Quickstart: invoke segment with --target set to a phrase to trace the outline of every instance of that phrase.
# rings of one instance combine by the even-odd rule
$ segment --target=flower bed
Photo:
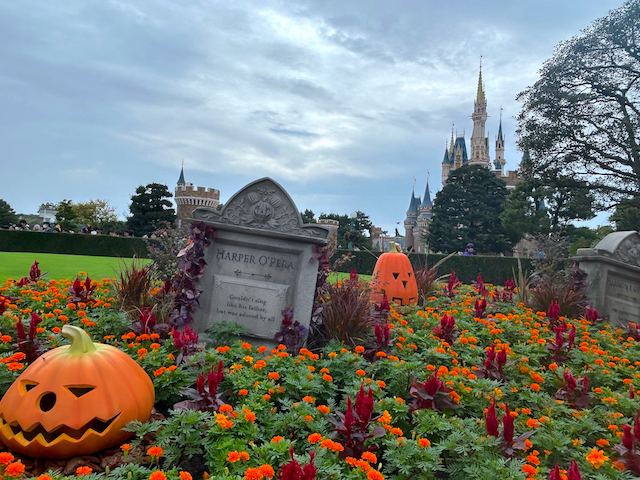
[[[109,281],[87,282],[94,290],[82,297],[70,282],[37,280],[19,285],[10,281],[0,287],[0,390],[3,394],[25,367],[30,357],[67,342],[59,333],[66,322],[83,328],[96,340],[118,347],[135,359],[154,381],[157,411],[149,422],[130,425],[135,434],[126,444],[98,455],[63,461],[36,461],[6,452],[0,453],[0,474],[7,478],[40,478],[186,479],[207,477],[213,479],[362,479],[577,478],[579,469],[583,478],[633,478],[630,469],[638,468],[635,450],[640,443],[640,419],[635,425],[640,361],[639,333],[581,319],[548,318],[546,312],[534,312],[509,300],[504,291],[490,286],[484,306],[475,287],[464,285],[447,294],[430,297],[424,309],[413,307],[391,312],[389,332],[378,326],[372,345],[345,346],[333,342],[317,353],[304,349],[293,356],[282,346],[272,349],[240,341],[200,348],[190,331],[174,334],[133,332],[130,317],[116,308]],[[15,328],[18,321],[24,321],[23,332]]]

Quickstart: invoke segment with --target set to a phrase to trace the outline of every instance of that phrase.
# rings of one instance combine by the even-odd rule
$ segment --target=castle
[[[203,207],[215,208],[219,205],[220,193],[217,189],[201,187],[196,187],[191,183],[186,183],[184,175],[184,168],[182,167],[176,186],[174,193],[174,197],[176,205],[176,210],[177,224],[178,228],[182,227],[183,221],[191,217],[193,212],[196,208]]]
[[[470,158],[467,152],[467,147],[464,135],[454,135],[453,128],[448,148],[445,147],[444,157],[441,164],[442,171],[441,184],[445,185],[451,172],[465,165],[481,165],[491,170],[495,176],[504,180],[508,189],[514,189],[518,182],[517,171],[504,171],[506,160],[504,154],[504,138],[502,130],[501,115],[495,145],[495,159],[491,161],[489,153],[489,139],[484,132],[487,118],[487,104],[482,77],[482,67],[480,67],[474,109],[471,117],[473,121],[473,129],[470,141],[471,149]],[[413,190],[404,223],[405,229],[405,249],[421,253],[427,253],[426,240],[433,207],[427,177],[427,183],[423,198],[416,197]]]

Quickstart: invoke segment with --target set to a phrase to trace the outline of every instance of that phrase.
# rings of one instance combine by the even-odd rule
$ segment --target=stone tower
[[[413,244],[413,251],[420,253],[427,253],[427,248],[426,241],[430,223],[432,216],[432,210],[433,206],[430,193],[429,182],[429,176],[427,176],[427,180],[424,195],[421,203],[418,209],[418,216],[413,231],[413,235],[414,239]]]
[[[482,165],[488,168],[491,166],[489,156],[488,139],[485,134],[485,128],[487,117],[487,104],[482,79],[482,69],[480,66],[477,89],[476,99],[474,105],[474,111],[471,117],[473,121],[473,130],[471,140],[471,155],[470,164],[475,165]]]
[[[216,208],[219,204],[220,191],[216,189],[201,187],[196,187],[191,183],[186,183],[184,175],[184,168],[182,167],[178,181],[174,193],[176,208],[177,225],[179,229],[184,225],[186,220],[190,218],[195,209],[201,207]]]
[[[406,213],[406,217],[404,221],[405,231],[405,249],[410,250],[414,250],[414,229],[416,225],[419,213],[418,210],[421,204],[421,201],[419,197],[415,197],[415,192],[413,189],[411,196],[409,207]]]

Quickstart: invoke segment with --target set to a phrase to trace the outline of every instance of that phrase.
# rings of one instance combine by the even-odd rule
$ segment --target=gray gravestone
[[[587,275],[587,294],[600,313],[614,323],[621,324],[626,324],[630,322],[640,323],[640,233],[633,231],[623,231],[609,234],[593,248],[584,248],[578,249],[575,259],[579,262],[579,266]]]
[[[192,221],[202,221],[216,229],[214,239],[206,254],[207,267],[199,285],[202,290],[200,306],[195,315],[194,322],[197,330],[204,331],[216,322],[233,322],[243,327],[248,336],[272,342],[280,327],[283,309],[293,308],[294,319],[306,327],[310,324],[318,267],[318,248],[327,244],[328,230],[317,225],[303,225],[299,211],[290,197],[280,185],[267,177],[248,184],[238,192],[220,209],[201,208],[194,211]]]

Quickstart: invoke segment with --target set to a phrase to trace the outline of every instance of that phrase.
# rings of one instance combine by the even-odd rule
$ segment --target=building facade
[[[509,190],[514,189],[519,181],[517,171],[505,171],[505,144],[500,113],[498,131],[495,141],[495,157],[491,160],[488,135],[486,135],[487,103],[482,76],[482,68],[480,68],[473,111],[471,116],[473,123],[473,128],[470,140],[470,152],[468,152],[466,140],[464,135],[455,134],[453,129],[441,163],[441,177],[442,185],[446,184],[450,174],[457,169],[466,165],[479,165],[485,167],[493,172],[495,176],[503,180]],[[404,223],[405,227],[405,248],[410,251],[421,252],[428,252],[427,238],[429,225],[432,215],[432,204],[429,187],[428,177],[424,196],[422,200],[412,192]]]

